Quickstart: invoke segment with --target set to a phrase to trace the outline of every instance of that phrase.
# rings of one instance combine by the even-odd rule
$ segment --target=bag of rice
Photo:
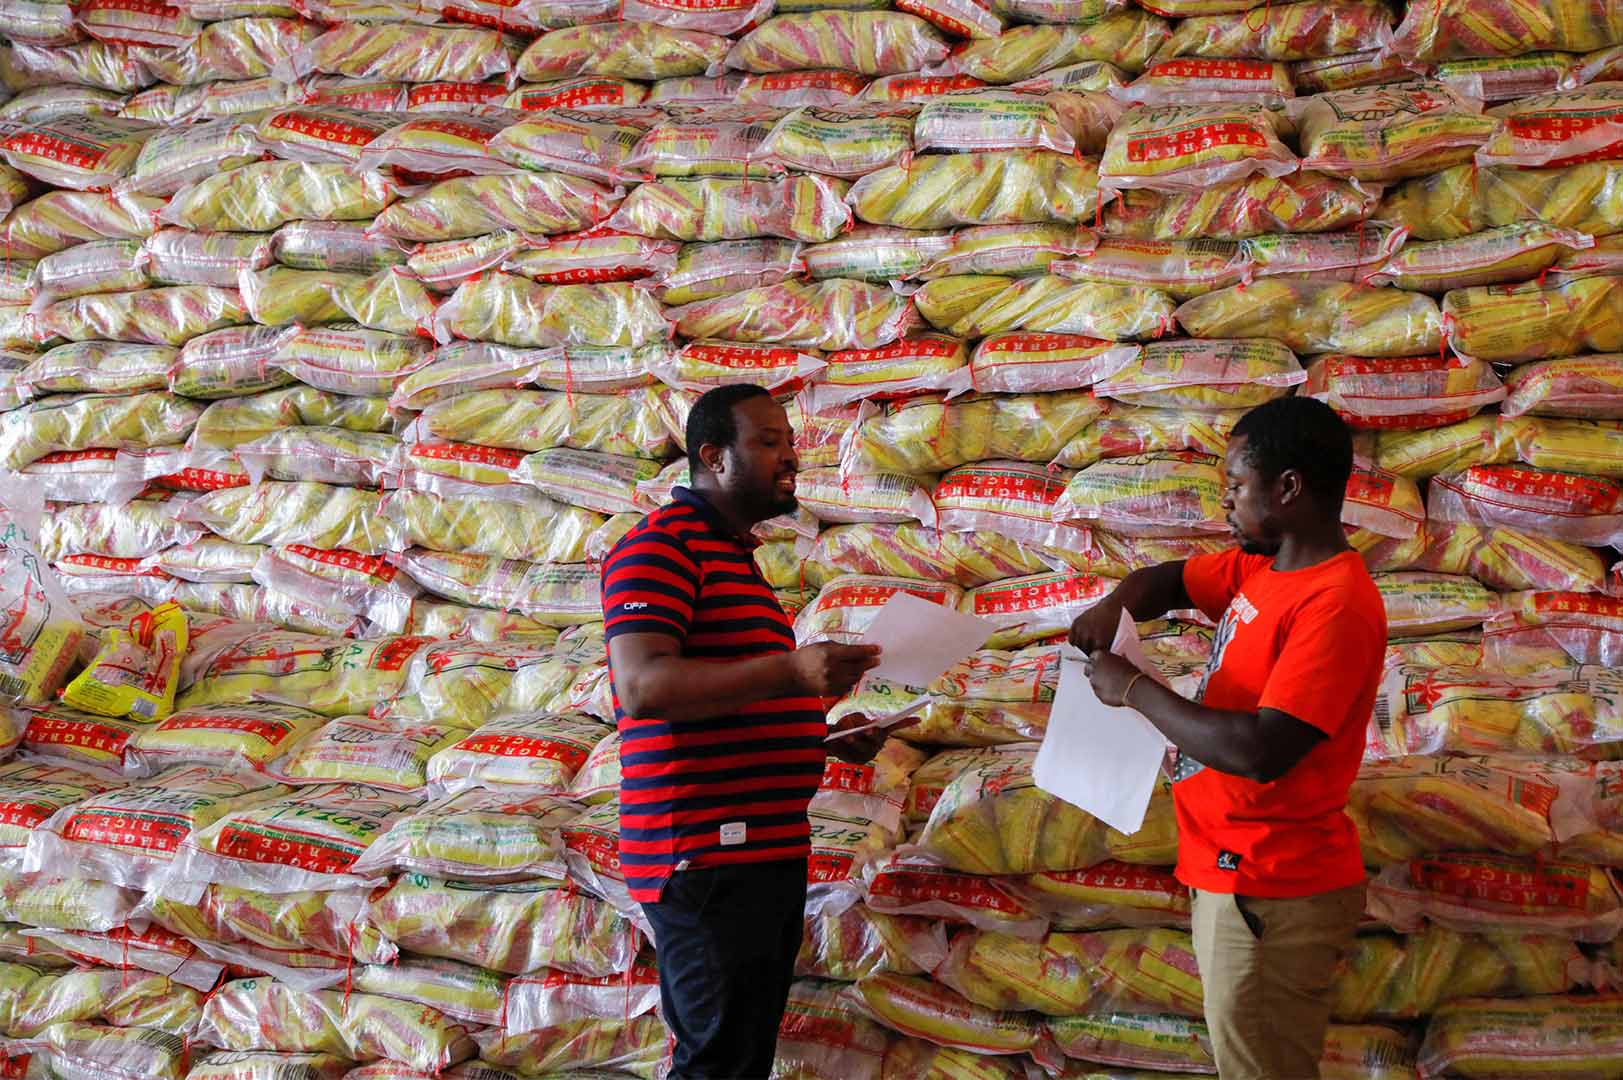
[[[645,291],[623,284],[541,286],[510,274],[490,273],[463,285],[436,311],[432,321],[435,337],[443,345],[457,338],[489,341],[523,347],[587,345],[640,347],[667,339],[670,329],[657,304]]]
[[[1151,342],[1142,347],[1136,359],[1094,382],[1094,393],[1132,405],[1207,411],[1245,410],[1286,394],[1307,378],[1292,351],[1277,342],[1265,339],[1234,339],[1207,341],[1187,339]]]
[[[178,286],[79,297],[49,305],[38,315],[39,334],[46,340],[60,336],[71,341],[104,340],[140,342],[180,346],[190,338],[220,328],[241,325],[251,321],[236,290],[204,286]]]
[[[932,496],[941,529],[950,532],[975,533],[986,529],[1022,543],[1080,553],[1091,549],[1087,528],[1056,519],[1056,510],[1065,491],[1069,475],[1035,464],[1011,461],[982,461],[954,468],[943,475]]]
[[[1294,282],[1277,279],[1261,279],[1248,286],[1238,286],[1197,297],[1181,305],[1173,315],[1186,331],[1196,337],[1270,337],[1298,353],[1346,352],[1362,356],[1408,356],[1440,350],[1443,320],[1435,301],[1423,295],[1392,288],[1372,288],[1335,282]]]
[[[1592,247],[1595,241],[1587,235],[1534,222],[1496,227],[1461,239],[1409,243],[1368,280],[1374,285],[1393,284],[1400,288],[1435,293],[1480,286],[1520,282],[1539,276],[1567,253]]]
[[[1504,421],[1505,426],[1512,428],[1516,441],[1516,456],[1535,468],[1590,474],[1611,479],[1623,479],[1623,462],[1619,458],[1619,451],[1623,449],[1623,426],[1614,420],[1552,420]]]
[[[374,235],[369,232],[370,222],[335,220],[297,220],[277,228],[271,239],[271,251],[274,262],[294,269],[360,273],[369,274],[407,262],[410,245],[389,237]]]
[[[918,109],[908,104],[876,102],[802,107],[776,120],[766,138],[754,149],[758,155],[780,166],[853,180],[879,168],[907,161],[913,149],[914,117]]]
[[[970,385],[979,393],[1026,393],[1082,389],[1119,370],[1138,356],[1139,346],[1112,342],[1080,335],[1016,332],[985,337],[976,346],[969,365]]]
[[[726,37],[695,30],[671,28],[650,23],[626,21],[605,23],[601,22],[551,31],[536,39],[519,58],[514,70],[518,79],[528,82],[547,82],[585,76],[630,80],[653,80],[698,75],[721,65],[731,44]]]
[[[368,917],[388,939],[417,954],[458,960],[505,974],[520,975],[548,968],[590,977],[618,976],[631,968],[640,944],[636,930],[607,903],[581,891],[569,883],[546,879],[500,884],[433,878],[408,872],[370,902]]]
[[[495,791],[566,792],[575,776],[586,764],[593,751],[612,732],[607,726],[587,717],[528,712],[497,717],[434,757],[429,770],[430,783],[452,794],[479,788]]]
[[[792,109],[810,106],[842,106],[856,104],[870,80],[856,72],[842,69],[813,69],[746,75],[724,75],[711,81],[724,93],[727,86],[736,85],[736,103],[784,109]],[[728,100],[724,95],[719,100],[724,102]]]
[[[925,21],[913,15],[890,12],[828,10],[775,16],[742,37],[727,54],[727,67],[755,73],[787,72],[808,69],[842,69],[870,76],[892,75],[918,71],[947,59],[949,48],[944,38]]]
[[[561,564],[535,563],[484,556],[433,552],[415,548],[397,557],[400,566],[424,587],[444,597],[464,603],[519,612],[549,626],[563,627],[595,622],[601,619],[600,574],[596,567]]]
[[[1102,599],[1120,583],[1115,579],[1064,571],[1008,579],[970,590],[964,600],[960,610],[991,622],[999,628],[986,643],[987,648],[999,650],[1013,649],[1066,634],[1075,618]]]
[[[819,587],[838,574],[914,577],[924,580],[943,580],[967,588],[1046,569],[1050,561],[1058,560],[1048,552],[989,532],[966,533],[937,531],[910,521],[895,525],[853,525],[825,528],[819,535],[803,569],[808,586]],[[807,485],[807,473],[802,473],[800,482],[802,493]],[[810,507],[814,504],[804,492],[799,498]],[[861,479],[852,477],[853,486]]]
[[[1044,151],[1021,150],[994,152],[924,156],[905,165],[889,166],[870,173],[852,187],[847,198],[857,217],[870,223],[915,229],[935,229],[965,226],[1036,223],[1074,223],[1090,221],[1107,195],[1100,192],[1100,172],[1092,161]]]
[[[658,1016],[646,1015],[630,1018],[579,1018],[521,1034],[504,1035],[501,1028],[483,1028],[476,1036],[482,1061],[501,1067],[504,1075],[546,1075],[562,1068],[581,1066],[594,1070],[599,1068],[646,1079],[654,1077],[667,1058],[669,1034]]]
[[[96,796],[57,812],[31,835],[23,866],[24,873],[38,873],[47,866],[73,864],[98,880],[144,890],[152,889],[167,877],[184,841],[230,812],[286,794],[289,789],[259,776],[221,774],[200,766],[181,766],[152,779]]]
[[[147,270],[149,261],[140,242],[133,240],[107,240],[85,244],[45,257],[37,262],[30,276],[31,307],[36,313],[57,301],[99,293],[119,292],[145,288],[151,282]]]
[[[1179,536],[1206,533],[1217,535],[1228,531],[1225,513],[1220,504],[1225,486],[1218,458],[1188,451],[1155,453],[1103,460],[1076,473],[1055,505],[1055,520],[1092,523],[1123,536]]]
[[[138,449],[174,445],[186,440],[202,413],[202,406],[165,393],[151,392],[122,395],[56,395],[0,415],[0,464],[15,471],[51,453],[95,448]]]
[[[109,188],[129,175],[144,143],[156,131],[148,124],[114,118],[83,115],[64,117],[20,128],[0,141],[0,147],[11,167],[51,186],[84,190]]]
[[[235,287],[242,272],[263,270],[272,264],[272,248],[270,240],[260,234],[196,232],[167,227],[146,240],[142,248],[147,260],[147,272],[154,283],[162,285],[199,285],[223,287]]]
[[[662,180],[637,187],[607,222],[609,228],[659,239],[690,241],[733,240],[769,236],[812,242],[828,241],[850,226],[851,212],[844,204],[845,182],[811,175],[798,175],[775,181],[716,178]]]
[[[1623,15],[1610,9],[1589,10],[1587,6],[1564,0],[1530,0],[1520,4],[1482,8],[1457,0],[1441,0],[1428,7],[1408,11],[1396,34],[1394,49],[1405,60],[1427,62],[1462,57],[1514,56],[1546,49],[1585,52],[1623,43]]]
[[[887,406],[881,414],[866,405],[861,423],[850,431],[842,442],[841,467],[846,472],[898,472],[916,475],[938,473],[963,464],[990,459],[1050,462],[1074,437],[1100,416],[1105,406],[1092,395],[1081,391],[1046,394],[979,397],[949,405],[932,395],[912,398]]]
[[[1127,71],[1141,71],[1167,40],[1169,32],[1167,21],[1134,8],[1111,14],[1082,25],[1012,26],[996,38],[971,41],[940,63],[922,71],[925,76],[967,76],[992,84],[1004,85],[1022,82],[1053,70],[1089,62],[1102,62]]]
[[[418,118],[388,129],[385,133],[367,143],[360,153],[358,164],[361,169],[393,168],[417,175],[481,175],[511,171],[511,166],[494,155],[490,146],[493,137],[509,125],[514,118],[504,110],[493,114],[451,113]]]
[[[1618,380],[1623,354],[1600,354],[1536,362],[1515,367],[1506,378],[1507,395],[1501,410],[1504,416],[1525,415],[1601,419],[1623,416],[1623,383]]]
[[[1376,0],[1301,0],[1271,8],[1258,30],[1255,18],[1245,11],[1197,16],[1180,20],[1155,55],[1158,60],[1192,55],[1205,58],[1304,61],[1388,47],[1392,43],[1391,12]]]
[[[937,257],[952,249],[951,235],[944,230],[921,231],[869,225],[859,225],[837,239],[809,247],[805,253],[806,271],[814,279],[847,278],[873,283],[895,282],[916,276]]]
[[[1365,765],[1350,791],[1348,812],[1358,827],[1367,866],[1400,863],[1438,851],[1493,852],[1510,855],[1532,855],[1554,841],[1550,812],[1559,791],[1555,777],[1534,763],[1512,759],[1463,757],[1413,758]]]
[[[1471,998],[1443,1004],[1428,1024],[1418,1057],[1420,1075],[1430,1077],[1451,1074],[1491,1080],[1584,1069],[1609,1059],[1623,1040],[1623,1002],[1612,996],[1551,995],[1517,1000]]]
[[[1237,181],[1255,175],[1277,177],[1298,170],[1298,161],[1279,139],[1280,122],[1275,113],[1260,105],[1196,105],[1138,106],[1128,110],[1112,130],[1100,166],[1100,185],[1106,189],[1145,188],[1166,191],[1202,191],[1214,184]]]
[[[646,132],[665,115],[652,108],[583,108],[570,101],[549,101],[542,112],[539,103],[523,102],[527,116],[498,133],[489,143],[489,152],[504,162],[530,170],[555,170],[611,185],[623,179],[646,179],[647,175],[627,166],[626,162]]]
[[[933,325],[958,337],[985,337],[1016,330],[1075,334],[1114,340],[1153,337],[1166,332],[1171,326],[1174,302],[1164,293],[1140,286],[1073,282],[1052,273],[1038,277],[986,279],[984,294],[978,285],[965,299],[963,315],[956,298],[951,298],[944,312],[933,309],[944,293],[950,299],[960,279],[944,278],[928,283],[916,296],[917,309]]]
[[[1450,320],[1450,344],[1461,353],[1484,361],[1514,362],[1567,355],[1588,350],[1603,352],[1623,350],[1623,277],[1595,277],[1552,287],[1533,282],[1502,289],[1483,287],[1450,291],[1443,299],[1444,317]]]
[[[644,177],[720,177],[781,178],[785,170],[763,154],[763,146],[775,122],[783,116],[782,110],[750,105],[731,105],[692,109],[682,106],[667,106],[670,112],[645,132],[624,163],[627,169]]]
[[[302,544],[321,549],[345,548],[364,554],[379,554],[402,547],[400,523],[388,519],[381,511],[379,493],[318,483],[268,481],[257,485],[230,488],[204,495],[189,506],[186,515],[226,539],[245,544]]]
[[[1428,514],[1434,521],[1536,531],[1554,539],[1594,547],[1608,546],[1623,542],[1623,484],[1595,477],[1508,465],[1475,465],[1458,474],[1433,479],[1428,502]]]
[[[40,760],[13,762],[0,768],[0,804],[5,810],[4,818],[0,820],[0,862],[9,870],[19,870],[33,831],[59,811],[116,787],[116,782],[94,774]]]
[[[1469,160],[1494,132],[1494,121],[1480,115],[1480,101],[1459,97],[1441,83],[1422,82],[1397,86],[1379,86],[1331,92],[1308,99],[1296,120],[1302,155],[1302,167],[1362,181],[1387,182],[1426,175]]]
[[[690,243],[681,247],[675,267],[655,286],[655,294],[663,303],[675,306],[720,297],[747,289],[778,284],[805,271],[800,242],[783,239],[744,239],[715,243]]]
[[[1279,106],[1297,94],[1287,65],[1279,62],[1236,60],[1189,59],[1154,60],[1139,77],[1127,86],[1110,88],[1111,96],[1122,101],[1145,105],[1180,105],[1228,103]],[[1231,4],[1234,0],[1218,0]]]
[[[168,382],[168,373],[179,353],[170,346],[88,341],[58,346],[39,356],[17,375],[17,387],[30,396],[58,393],[129,394],[166,389]]]
[[[295,82],[313,73],[343,76],[351,79],[384,80],[419,83],[446,81],[476,82],[507,74],[513,67],[514,44],[501,31],[467,27],[342,23],[304,45],[276,63],[270,74],[284,81]]]
[[[380,173],[357,174],[338,163],[322,163],[271,161],[254,163],[217,173],[180,190],[164,210],[163,222],[204,230],[268,232],[292,221],[335,221],[372,219],[395,199],[395,188]]]
[[[1314,281],[1368,282],[1403,245],[1407,235],[1406,230],[1361,224],[1348,232],[1317,234],[1278,234],[1248,238],[1241,243],[1242,250],[1251,263],[1251,272],[1259,277],[1278,276]]]
[[[775,1070],[782,1070],[785,1076],[867,1078],[878,1080],[891,1037],[885,1028],[871,1020],[842,985],[815,980],[800,980],[791,986],[784,1016],[779,1031]]]
[[[1041,1025],[1028,1012],[992,1010],[975,1004],[929,978],[880,972],[858,982],[854,989],[870,1015],[890,1029],[940,1045],[968,1050],[981,1054],[1019,1054],[1034,1049],[1043,1037]]]
[[[838,350],[878,350],[896,341],[920,323],[909,299],[889,288],[841,278],[809,283],[785,282],[677,307],[665,314],[680,334],[693,339],[716,339],[744,343],[766,342],[786,347]]]
[[[1104,235],[1143,240],[1245,239],[1271,233],[1313,233],[1355,227],[1373,212],[1379,200],[1378,190],[1317,173],[1303,173],[1279,177],[1256,176],[1195,191],[1162,192],[1139,188],[1122,191],[1101,226]]]
[[[1049,268],[1052,273],[1069,280],[1158,289],[1181,301],[1249,280],[1252,268],[1248,249],[1233,241],[1141,241],[1105,239],[1082,258],[1054,262]]]
[[[796,639],[802,646],[821,640],[855,641],[861,636],[886,601],[895,593],[904,592],[944,607],[955,608],[962,602],[963,590],[944,583],[929,583],[906,579],[845,575],[832,580],[820,591],[816,600],[804,610],[796,620]]]
[[[183,765],[230,773],[266,772],[291,746],[328,721],[323,715],[294,705],[271,703],[251,703],[182,710],[136,732],[130,747],[131,759],[140,763],[143,771],[158,772]]]

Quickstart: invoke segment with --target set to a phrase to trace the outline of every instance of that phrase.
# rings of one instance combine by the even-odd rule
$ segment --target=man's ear
[[[1280,506],[1289,506],[1298,500],[1303,494],[1305,487],[1300,471],[1293,469],[1286,469],[1281,472],[1275,482],[1275,494]]]
[[[706,443],[699,448],[699,458],[706,471],[718,475],[723,471],[724,448],[716,444]]]

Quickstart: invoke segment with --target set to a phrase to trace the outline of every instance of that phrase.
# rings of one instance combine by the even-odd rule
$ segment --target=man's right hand
[[[873,645],[848,645],[831,642],[823,642],[796,649],[791,655],[791,662],[797,681],[805,694],[820,697],[841,697],[850,691],[865,673],[880,664],[881,648]]]
[[[1115,592],[1074,619],[1069,634],[1069,642],[1078,649],[1090,655],[1099,651],[1109,651],[1115,639],[1123,606],[1123,601]]]

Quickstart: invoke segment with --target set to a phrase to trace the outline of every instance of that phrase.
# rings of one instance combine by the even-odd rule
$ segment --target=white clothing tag
[[[746,822],[732,822],[721,825],[720,830],[720,844],[724,846],[738,845],[746,842]]]

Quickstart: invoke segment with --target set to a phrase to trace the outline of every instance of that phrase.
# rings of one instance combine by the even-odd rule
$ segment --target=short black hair
[[[1352,436],[1346,424],[1328,404],[1310,397],[1294,396],[1272,400],[1247,412],[1232,429],[1231,437],[1246,437],[1245,457],[1249,464],[1267,478],[1275,478],[1288,469],[1299,471],[1306,489],[1322,507],[1339,511],[1352,470],[1353,456]]]
[[[707,391],[695,402],[687,418],[685,433],[690,478],[697,478],[703,468],[699,452],[702,445],[711,444],[725,448],[733,445],[739,435],[734,410],[735,406],[741,402],[759,397],[771,397],[770,391],[755,384],[729,384]]]

